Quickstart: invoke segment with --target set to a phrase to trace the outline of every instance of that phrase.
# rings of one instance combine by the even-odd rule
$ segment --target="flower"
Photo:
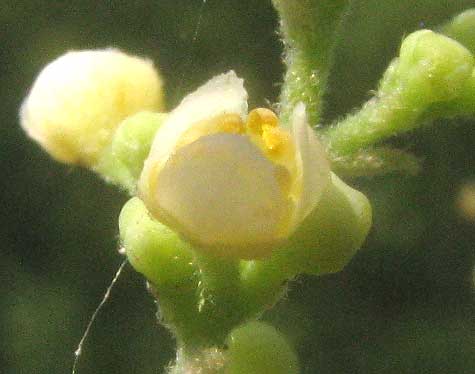
[[[188,96],[172,111],[157,132],[139,181],[139,195],[153,216],[181,234],[197,248],[215,254],[231,257],[250,259],[269,255],[274,247],[290,236],[304,219],[313,211],[330,179],[330,168],[323,149],[307,122],[304,104],[298,104],[294,110],[291,122],[292,130],[288,131],[279,125],[279,119],[271,110],[262,108],[255,109],[247,113],[247,94],[240,79],[232,72],[217,76]]]
[[[140,111],[149,110],[159,110],[163,107],[162,88],[162,81],[151,61],[126,54],[116,49],[90,50],[68,52],[47,65],[38,76],[21,108],[20,117],[21,125],[28,135],[39,143],[51,156],[64,163],[85,165],[89,167],[95,165],[104,147],[108,145],[116,128],[123,119]]]

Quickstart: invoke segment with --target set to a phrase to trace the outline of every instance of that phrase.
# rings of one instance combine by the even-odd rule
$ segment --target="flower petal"
[[[237,77],[233,71],[215,77],[192,93],[185,97],[182,101],[169,115],[165,122],[156,133],[149,156],[145,162],[139,183],[139,193],[150,208],[154,206],[155,191],[154,184],[157,177],[157,173],[174,152],[180,137],[196,123],[202,121],[225,114],[234,113],[245,117],[247,113],[247,93],[244,88],[242,79]]]
[[[291,210],[288,200],[279,185],[277,175],[277,166],[263,156],[260,150],[244,136],[240,135],[222,133],[202,137],[195,142],[181,148],[170,158],[159,174],[155,192],[161,213],[167,223],[193,241],[205,246],[244,247],[252,242],[254,248],[260,244],[272,243],[277,240],[283,224],[287,223]]]
[[[247,93],[244,88],[243,84],[243,80],[237,77],[233,70],[229,72],[215,77],[199,88],[194,92],[185,97],[182,101],[169,115],[167,120],[157,133],[151,151],[151,158],[154,162],[164,162],[173,151],[181,135],[198,122],[206,120],[224,114],[231,113],[235,113],[244,117],[247,112]]]
[[[296,157],[297,167],[299,171],[298,176],[301,180],[301,195],[296,207],[296,211],[294,221],[295,226],[299,224],[313,211],[319,200],[324,190],[330,181],[330,166],[325,153],[324,149],[313,130],[308,123],[305,110],[305,104],[299,103],[295,108],[292,115],[292,120],[293,134],[296,146]]]

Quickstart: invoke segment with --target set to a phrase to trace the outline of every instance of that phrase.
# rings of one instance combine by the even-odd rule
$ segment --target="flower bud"
[[[128,55],[116,49],[99,50],[72,51],[58,58],[49,64],[41,71],[22,106],[20,115],[21,125],[31,138],[35,140],[54,158],[64,163],[85,165],[89,167],[95,165],[103,148],[110,142],[113,133],[121,121],[130,115],[143,110],[159,110],[162,106],[162,82],[151,61]]]
[[[449,22],[443,26],[441,31],[446,35],[456,40],[463,45],[473,53],[475,53],[475,8],[471,8],[461,13],[455,17]]]
[[[469,77],[474,65],[474,58],[468,50],[455,40],[428,30],[420,30],[411,34],[403,41],[400,51],[398,73],[405,85],[405,89],[414,96],[414,100],[433,101],[447,101],[457,96],[465,82]]]
[[[120,123],[112,137],[110,144],[104,149],[99,158],[97,163],[94,167],[94,171],[102,176],[107,181],[121,187],[126,190],[133,196],[136,191],[137,181],[142,171],[144,162],[148,155],[153,139],[155,133],[166,117],[163,113],[141,112],[128,117]]]
[[[307,122],[304,104],[298,105],[294,112],[292,134],[279,127],[279,119],[271,110],[260,108],[247,113],[247,95],[241,79],[231,72],[216,77],[185,98],[177,108],[171,112],[157,133],[139,182],[139,194],[153,216],[180,233],[197,247],[214,254],[238,258],[256,258],[269,255],[273,247],[287,238],[314,208],[330,178],[329,166],[322,147]]]
[[[298,374],[300,370],[297,357],[295,353],[283,335],[276,330],[273,326],[260,322],[249,322],[233,330],[228,337],[227,342],[228,349],[226,353],[225,374],[262,374],[266,373],[279,374]]]

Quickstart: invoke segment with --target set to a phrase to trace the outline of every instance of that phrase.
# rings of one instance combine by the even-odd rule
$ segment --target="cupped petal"
[[[169,115],[166,121],[157,132],[139,181],[139,193],[149,206],[154,206],[155,190],[154,185],[159,171],[175,151],[181,137],[197,123],[211,120],[219,116],[229,114],[236,114],[244,118],[247,113],[247,93],[243,84],[243,80],[237,77],[233,70],[215,77],[187,96],[181,102]]]
[[[239,256],[243,258],[256,256],[242,251],[263,251],[267,244],[272,244],[281,239],[282,225],[286,224],[291,214],[291,208],[287,197],[283,192],[279,184],[278,175],[280,167],[268,160],[256,146],[246,137],[241,135],[220,133],[202,137],[198,140],[181,148],[168,160],[159,174],[155,191],[160,216],[169,225],[180,232],[188,239],[204,247],[222,247],[225,252],[239,247]]]
[[[308,123],[304,103],[298,103],[295,108],[292,115],[292,121],[293,133],[296,149],[297,176],[300,180],[301,185],[300,196],[297,200],[296,209],[294,217],[294,227],[301,223],[315,208],[330,180],[330,165],[327,159],[323,145],[319,142],[315,133]]]
[[[163,163],[170,156],[181,136],[194,125],[199,122],[213,119],[215,117],[225,114],[233,113],[245,117],[247,110],[247,94],[243,84],[243,80],[237,77],[234,71],[229,72],[215,77],[199,88],[194,92],[185,97],[182,101],[169,115],[167,120],[157,133],[152,146],[150,156],[151,163]]]

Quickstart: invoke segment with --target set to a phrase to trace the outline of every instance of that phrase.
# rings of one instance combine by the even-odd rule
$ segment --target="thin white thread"
[[[109,299],[111,291],[117,282],[119,277],[128,261],[125,259],[121,264],[105,293],[101,301],[93,313],[83,334],[77,348],[74,353],[75,358],[73,363],[72,374],[76,374],[77,366],[82,352],[83,346],[98,315],[100,311]],[[200,31],[204,10],[208,0],[202,0],[200,8],[198,12],[198,20],[192,38],[190,50],[192,53]],[[191,58],[183,70],[180,81],[180,85],[177,91],[180,92],[191,62]],[[119,251],[122,255],[122,247]]]
[[[198,17],[196,25],[193,36],[191,42],[190,50],[190,54],[192,55],[194,50],[194,47],[196,43],[201,26],[204,10],[207,3],[207,0],[202,0],[202,2],[200,8],[198,12]],[[184,82],[188,71],[192,62],[192,58],[191,58],[186,61],[188,61],[184,66],[178,88],[177,91],[179,95],[183,87]]]
[[[192,41],[192,45],[196,42],[201,24],[204,10],[207,0],[203,0],[201,5],[200,7],[198,19],[197,23],[193,37]]]
[[[79,359],[81,355],[83,347],[85,341],[88,336],[92,326],[100,311],[109,299],[111,291],[118,280],[119,277],[128,261],[125,259],[121,264],[118,269],[114,277],[108,287],[101,301],[93,313],[89,321],[80,341],[77,348],[74,353],[75,358],[72,369],[72,374],[76,374],[77,364],[78,366]]]

